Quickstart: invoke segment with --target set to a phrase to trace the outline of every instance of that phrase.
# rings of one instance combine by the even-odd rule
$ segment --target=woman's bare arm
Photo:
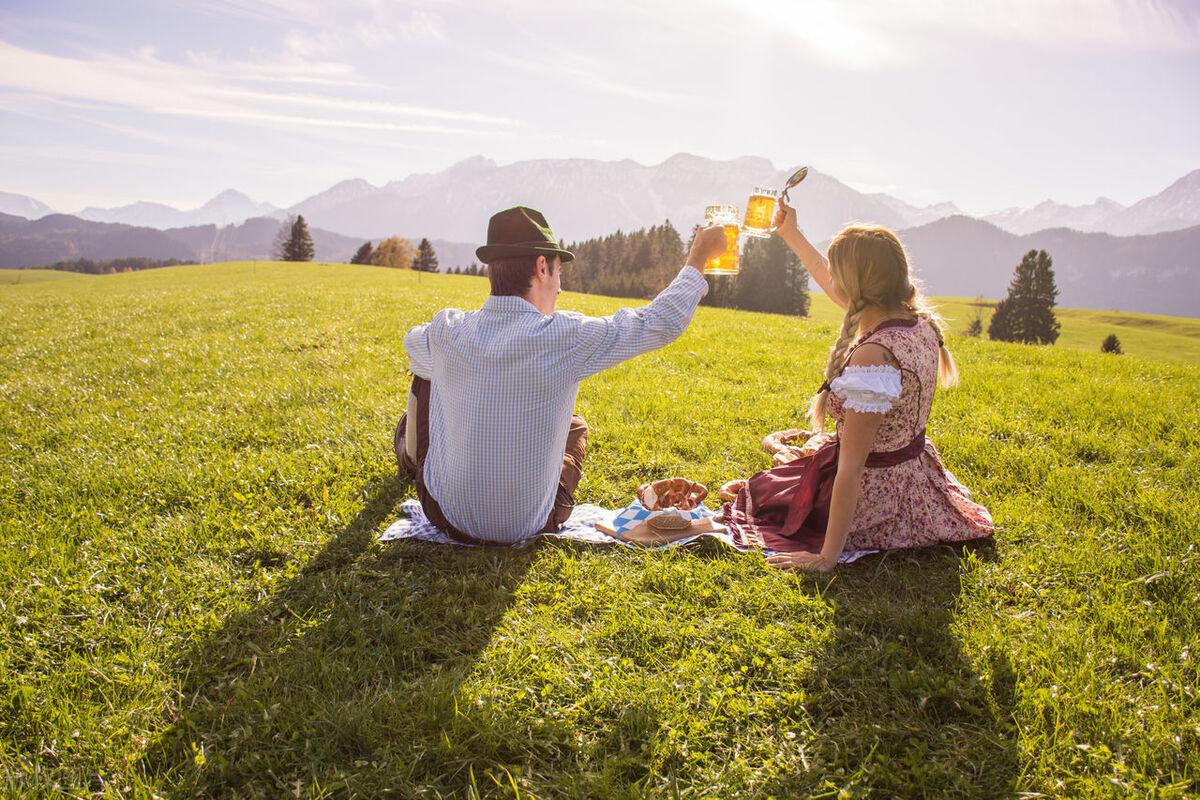
[[[874,447],[876,436],[886,415],[879,413],[862,413],[847,409],[843,421],[838,430],[840,446],[837,472],[834,481],[829,518],[822,550],[819,554],[803,553],[781,553],[768,558],[768,563],[779,568],[812,571],[830,571],[836,566],[839,555],[844,549],[859,500],[861,483],[866,461]],[[857,367],[892,363],[888,351],[873,344],[867,344],[855,351],[849,363]]]
[[[778,234],[789,247],[794,252],[822,290],[838,305],[844,310],[847,306],[847,301],[840,291],[834,285],[827,260],[797,227],[796,212],[780,198],[774,220],[774,224]]]

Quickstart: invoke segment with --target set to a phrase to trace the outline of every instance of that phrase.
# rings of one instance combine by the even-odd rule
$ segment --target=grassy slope
[[[544,797],[963,795],[1179,796],[1199,790],[1200,678],[1196,663],[1200,465],[1200,377],[1192,367],[1132,357],[954,339],[964,385],[939,395],[930,429],[950,467],[993,510],[1000,528],[994,549],[888,554],[816,579],[768,572],[757,558],[717,552],[647,554],[546,545],[512,552],[373,542],[412,487],[394,480],[389,438],[404,390],[401,333],[443,305],[478,306],[484,281],[342,266],[215,265],[4,288],[0,298],[0,694],[0,794],[151,794],[359,796],[525,795]],[[794,423],[817,379],[832,332],[832,315],[822,323],[704,308],[680,342],[585,382],[578,406],[593,428],[581,500],[622,504],[642,478],[683,472],[710,485],[765,465],[756,443],[765,431]],[[567,295],[563,305],[598,314],[619,306],[613,299]]]
[[[1060,336],[1055,345],[1061,348],[1098,354],[1103,339],[1111,332],[1118,336],[1125,354],[1146,358],[1188,364],[1200,364],[1200,319],[1161,316],[1132,313],[1059,308],[1056,315],[1061,325]],[[964,298],[937,298],[936,303],[952,333],[963,334],[977,314],[981,313],[985,332],[996,301]],[[831,324],[840,324],[841,311],[822,294],[814,293],[811,315],[814,320]]]
[[[41,282],[71,280],[86,280],[95,276],[56,270],[42,269],[0,269],[0,285],[37,283]]]

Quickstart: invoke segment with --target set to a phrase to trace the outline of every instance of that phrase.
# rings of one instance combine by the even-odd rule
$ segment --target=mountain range
[[[1137,236],[1116,236],[1105,233],[1088,233],[1059,227],[1017,236],[985,221],[958,215],[900,232],[914,270],[933,295],[1003,298],[1022,255],[1031,250],[1045,250],[1052,256],[1060,306],[1131,311],[1182,316],[1200,317],[1200,226]]]
[[[1058,228],[1022,235],[1011,234],[987,222],[957,214],[900,232],[915,271],[932,294],[1001,298],[1022,255],[1030,249],[1046,249],[1053,256],[1061,306],[1122,310],[1200,317],[1200,227],[1125,238]],[[274,218],[255,218],[238,225],[206,225],[162,230],[111,223],[100,223],[65,215],[50,215],[34,221],[0,213],[0,267],[48,265],[58,261],[82,258],[100,260],[130,256],[194,261],[257,260],[268,259],[281,223]],[[317,261],[347,261],[362,241],[312,226]],[[474,244],[433,239],[442,269],[474,262]]]
[[[255,202],[240,192],[230,189],[222,192],[196,209],[183,211],[161,203],[139,202],[116,208],[87,207],[76,215],[82,219],[100,222],[111,222],[163,229],[203,225],[225,225],[243,222],[254,217],[269,216],[280,210],[271,204]]]
[[[743,202],[750,186],[780,186],[791,169],[778,170],[766,159],[747,157],[721,162],[680,153],[651,168],[632,161],[606,162],[584,159],[526,161],[504,166],[476,156],[439,173],[417,174],[379,187],[360,179],[347,180],[286,209],[277,209],[230,190],[189,213],[147,203],[116,209],[88,209],[90,216],[148,220],[139,225],[42,212],[47,207],[30,198],[0,192],[0,228],[0,267],[43,265],[74,258],[101,259],[134,256],[202,261],[268,259],[283,216],[302,212],[310,224],[319,260],[346,261],[362,242],[396,234],[432,240],[443,269],[470,264],[491,212],[516,203],[544,209],[561,240],[574,241],[647,226],[669,218],[685,238],[709,201]],[[870,221],[900,230],[916,269],[932,294],[1001,297],[1023,252],[1046,248],[1054,258],[1061,305],[1200,316],[1200,169],[1192,172],[1157,194],[1126,207],[1104,197],[1082,207],[1045,202],[1028,209],[1010,209],[980,218],[966,215],[951,202],[920,207],[883,193],[864,194],[819,171],[811,170],[806,181],[790,193],[806,232],[814,242],[826,241],[849,221]],[[228,220],[254,213],[261,214],[237,224],[218,222],[163,227],[172,219]]]
[[[415,174],[377,187],[362,179],[348,179],[284,209],[256,201],[230,189],[197,208],[186,212],[160,203],[140,202],[116,208],[87,208],[75,215],[83,219],[164,229],[208,224],[225,225],[260,216],[303,214],[311,224],[349,236],[376,239],[395,234],[458,241],[477,240],[494,210],[519,203],[538,207],[551,219],[561,239],[578,240],[671,220],[682,231],[701,220],[705,204],[719,202],[741,205],[754,185],[779,187],[792,169],[777,169],[766,159],[749,156],[723,162],[679,153],[656,165],[646,166],[630,160],[557,159],[527,160],[503,166],[479,155],[439,172]],[[1126,207],[1104,196],[1089,204],[1074,206],[1047,200],[1030,208],[1012,208],[975,216],[1019,236],[1052,227],[1127,236],[1175,230],[1200,224],[1200,170],[1195,170],[1157,194]],[[804,225],[814,239],[825,239],[849,220],[869,221],[897,228],[916,227],[964,212],[951,201],[921,207],[884,193],[864,193],[814,169],[805,183],[791,193]],[[0,192],[0,212],[35,219],[52,212],[47,206],[29,197]]]

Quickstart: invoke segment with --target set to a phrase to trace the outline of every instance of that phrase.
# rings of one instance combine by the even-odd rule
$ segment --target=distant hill
[[[0,219],[0,267],[45,266],[60,261],[82,258],[101,260],[132,256],[160,259],[190,259],[194,257],[192,249],[165,231],[89,221],[68,215],[52,214],[33,221],[7,215]]]
[[[1061,305],[1079,308],[1110,309],[1182,316],[1200,316],[1200,226],[1149,235],[1125,237],[1055,228],[1018,236],[984,221],[959,215],[900,232],[916,271],[931,292],[940,295],[1003,297],[1022,254],[1032,249],[1046,249],[1053,258]]]
[[[239,225],[208,225],[162,230],[144,227],[90,221],[67,215],[55,214],[32,221],[11,215],[0,215],[0,267],[42,266],[65,260],[84,258],[99,260],[136,256],[159,259],[170,258],[203,262],[234,260],[268,260],[281,223],[276,219],[258,218],[249,220]],[[313,237],[317,260],[347,261],[362,242],[317,228],[309,228]]]

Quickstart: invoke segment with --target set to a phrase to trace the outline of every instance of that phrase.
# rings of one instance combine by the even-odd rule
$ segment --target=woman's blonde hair
[[[937,331],[940,345],[939,360],[939,381],[944,387],[957,384],[958,377],[956,365],[949,351],[942,342],[945,323],[924,297],[919,285],[911,276],[905,250],[896,235],[882,226],[854,225],[845,228],[832,241],[828,250],[830,272],[835,285],[841,290],[848,304],[839,335],[831,350],[825,373],[825,382],[812,401],[808,415],[815,430],[823,431],[830,381],[841,372],[851,346],[856,338],[863,313],[868,306],[876,305],[891,309],[902,307],[931,323]]]

